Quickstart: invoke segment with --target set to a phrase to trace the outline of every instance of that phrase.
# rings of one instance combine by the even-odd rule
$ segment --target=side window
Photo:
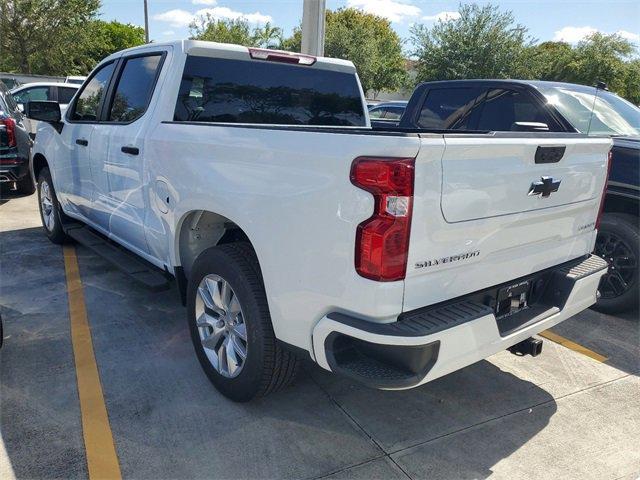
[[[405,109],[402,107],[389,107],[385,116],[385,119],[392,120],[397,121],[395,120],[400,120],[401,117],[404,112]]]
[[[543,123],[548,125],[550,131],[558,131],[560,128],[539,103],[528,93],[505,89],[490,89],[487,94],[480,113],[478,125],[478,130],[505,131],[510,131],[517,130],[516,122],[530,122]]]
[[[142,116],[146,110],[152,94],[156,77],[162,56],[158,54],[127,59],[118,81],[110,107],[108,121],[117,122],[131,122]]]
[[[14,97],[18,103],[26,103],[30,101],[45,101],[50,100],[50,88],[47,86],[36,87],[28,88],[19,92],[14,95]]]
[[[77,90],[76,88],[62,87],[58,87],[58,102],[61,104],[69,104]]]
[[[114,63],[112,62],[99,69],[87,84],[86,83],[82,91],[77,98],[72,112],[70,117],[72,120],[85,121],[97,121],[98,109],[103,96],[114,69]]]
[[[369,115],[371,119],[379,119],[384,117],[385,111],[383,107],[376,107],[378,108],[373,108],[369,111]]]
[[[471,129],[470,124],[470,118],[479,95],[478,89],[469,87],[460,87],[458,88],[436,88],[429,91],[421,110],[418,120],[419,127],[427,129],[445,130],[452,129]]]

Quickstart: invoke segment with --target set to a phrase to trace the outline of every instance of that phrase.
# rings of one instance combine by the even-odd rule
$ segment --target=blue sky
[[[517,21],[529,28],[530,34],[539,40],[564,40],[574,44],[590,32],[619,33],[640,47],[640,0],[537,0],[506,0],[495,1],[501,8],[512,11]],[[254,24],[269,21],[283,28],[287,34],[301,21],[303,0],[149,0],[150,37],[157,42],[188,37],[188,24],[194,16],[206,11],[218,18],[245,18]],[[351,6],[387,17],[402,38],[408,38],[411,25],[415,23],[431,24],[439,19],[447,19],[454,15],[460,2],[437,0],[327,0],[327,8],[335,9],[344,6]],[[143,25],[143,0],[103,0],[102,19]],[[465,3],[487,3],[470,1]]]

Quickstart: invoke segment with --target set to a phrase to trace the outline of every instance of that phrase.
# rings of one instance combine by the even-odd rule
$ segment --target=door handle
[[[127,146],[122,146],[121,149],[122,152],[125,153],[133,155],[137,155],[139,154],[139,150],[137,147]]]
[[[75,143],[82,146],[88,146],[88,140],[84,139],[77,139],[76,138]]]

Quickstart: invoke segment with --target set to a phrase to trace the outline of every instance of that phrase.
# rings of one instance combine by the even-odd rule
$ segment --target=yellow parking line
[[[561,336],[548,330],[539,333],[539,335],[549,340],[559,344],[567,348],[587,356],[599,362],[605,362],[608,358],[593,351],[583,346]]]
[[[72,340],[80,405],[84,441],[89,474],[89,479],[121,479],[121,473],[118,459],[110,426],[92,343],[90,328],[88,323],[83,291],[75,248],[66,244],[63,248],[65,266]]]

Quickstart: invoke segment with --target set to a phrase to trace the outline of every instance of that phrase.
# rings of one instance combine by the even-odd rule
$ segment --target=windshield
[[[539,88],[548,100],[579,132],[594,135],[611,135],[640,136],[640,109],[632,104],[612,93],[602,90],[597,90],[598,96],[596,100],[596,90],[571,89],[567,86],[547,86]]]

